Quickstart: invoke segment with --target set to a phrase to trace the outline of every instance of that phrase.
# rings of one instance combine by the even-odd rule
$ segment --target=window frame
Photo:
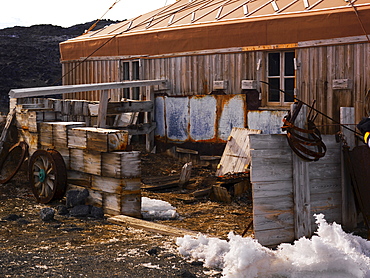
[[[142,64],[140,59],[136,59],[134,60],[121,60],[120,65],[121,69],[120,70],[121,81],[132,81],[141,80],[142,72]],[[122,98],[126,99],[137,100],[142,100],[142,87],[133,87],[129,88],[126,88],[122,89]],[[128,75],[126,71],[126,70],[128,69]]]
[[[285,81],[289,79],[293,79],[293,87],[292,93],[295,97],[296,83],[296,71],[294,61],[296,58],[296,54],[295,50],[285,50],[283,51],[271,51],[266,54],[267,59],[266,68],[266,78],[268,82],[272,79],[279,79],[279,89],[284,91],[286,90],[285,85]],[[291,105],[295,101],[285,101],[285,94],[281,91],[279,91],[279,101],[270,101],[270,87],[268,85],[266,95],[266,102],[268,106],[282,106],[286,107]],[[279,53],[279,75],[270,75],[270,55],[275,53]],[[293,62],[291,66],[293,67],[293,75],[286,75],[285,69],[286,69],[285,57],[286,53],[293,53]]]

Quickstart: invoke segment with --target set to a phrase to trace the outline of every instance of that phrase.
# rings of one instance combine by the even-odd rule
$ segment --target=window
[[[294,52],[276,52],[272,53],[268,53],[268,59],[267,76],[269,85],[268,92],[268,105],[286,105],[294,101],[295,72],[294,62],[295,54]]]
[[[122,81],[127,81],[140,80],[140,61],[135,60],[137,61],[122,61],[121,65],[122,73]],[[123,91],[123,97],[128,99],[132,99],[139,100],[140,98],[140,87],[134,87],[132,88],[124,88]]]

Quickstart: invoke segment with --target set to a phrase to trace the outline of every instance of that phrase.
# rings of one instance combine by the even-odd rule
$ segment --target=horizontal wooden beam
[[[123,215],[117,215],[109,218],[108,219],[109,222],[121,225],[124,225],[139,229],[143,229],[150,232],[158,233],[173,236],[177,236],[181,237],[185,235],[197,236],[198,233],[188,230],[168,226],[150,221],[147,221],[127,216]]]
[[[112,102],[108,103],[107,114],[115,114],[133,112],[152,112],[153,110],[153,101],[125,101],[123,102]]]
[[[17,98],[32,97],[61,94],[83,92],[90,91],[115,89],[135,87],[140,87],[156,85],[165,85],[167,82],[167,80],[139,80],[137,81],[111,82],[109,83],[85,84],[73,85],[56,86],[42,87],[30,88],[18,89],[14,89],[10,90],[9,95],[10,98]]]

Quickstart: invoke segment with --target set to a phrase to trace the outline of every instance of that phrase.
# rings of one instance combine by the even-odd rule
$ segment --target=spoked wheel
[[[0,184],[3,184],[11,180],[18,171],[23,163],[25,159],[28,154],[28,147],[27,143],[23,142],[19,142],[9,149],[9,150],[5,156],[1,163],[0,172]]]
[[[47,203],[55,199],[60,199],[64,196],[66,189],[67,176],[66,167],[63,159],[59,152],[52,150],[37,150],[31,157],[29,163],[29,179],[32,190],[34,195],[38,202],[43,203]]]

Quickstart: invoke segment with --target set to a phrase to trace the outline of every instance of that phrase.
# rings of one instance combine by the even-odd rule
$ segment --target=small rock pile
[[[56,208],[58,215],[70,216],[75,217],[90,217],[98,219],[104,218],[104,212],[102,208],[90,205],[86,205],[86,200],[89,195],[88,189],[82,190],[69,190],[66,195],[66,205],[60,205]],[[43,221],[50,221],[54,219],[55,211],[53,208],[43,208],[40,212],[40,216]]]

